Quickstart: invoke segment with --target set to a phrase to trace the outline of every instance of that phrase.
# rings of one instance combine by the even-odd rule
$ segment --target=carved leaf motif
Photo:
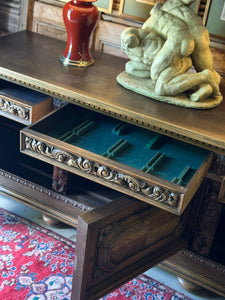
[[[56,149],[53,149],[50,153],[49,151],[49,155],[56,159],[58,161],[63,163],[64,162],[68,161],[68,157],[70,160],[71,157],[69,157],[68,156],[67,153],[65,153]],[[48,147],[45,149],[48,151],[51,149]]]
[[[132,191],[139,192],[141,191],[141,182],[138,180],[129,176],[126,176],[125,174],[125,176],[121,174],[121,176],[123,179],[127,184],[127,185]]]
[[[83,171],[87,173],[93,173],[94,165],[94,163],[89,160],[81,158],[80,156],[77,160],[78,167]]]
[[[167,203],[171,206],[176,207],[178,206],[179,196],[178,194],[174,193],[170,193],[169,197],[168,198]]]
[[[1,110],[5,111],[9,110],[10,104],[9,102],[1,98],[0,99],[0,106]]]
[[[100,166],[97,171],[97,176],[102,178],[108,181],[110,181],[118,184],[122,186],[126,185],[125,184],[125,182],[122,177],[122,176],[120,177],[118,173],[114,170],[109,169],[109,168],[104,166]]]
[[[2,98],[0,98],[0,108],[1,110],[9,113],[15,115],[19,116],[21,118],[28,120],[29,118],[29,110],[20,106],[10,102]]]

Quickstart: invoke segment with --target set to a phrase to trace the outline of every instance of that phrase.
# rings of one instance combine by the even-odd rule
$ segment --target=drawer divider
[[[68,131],[58,138],[61,140],[65,142],[67,142],[76,136],[80,136],[90,130],[94,125],[94,121],[86,120],[80,124],[73,129]]]
[[[109,158],[112,158],[116,156],[117,155],[126,148],[127,148],[128,144],[129,144],[128,141],[121,138],[120,140],[119,140],[114,144],[110,147],[109,147],[107,151],[102,154],[102,156]]]
[[[167,157],[166,157],[165,153],[157,152],[146,164],[141,170],[144,172],[149,173],[151,173],[157,169],[157,167],[158,167],[165,161]]]
[[[191,168],[190,166],[186,166],[182,171],[177,177],[173,178],[172,182],[177,184],[182,185],[184,184],[184,179],[186,175],[187,175],[190,170],[191,172]]]

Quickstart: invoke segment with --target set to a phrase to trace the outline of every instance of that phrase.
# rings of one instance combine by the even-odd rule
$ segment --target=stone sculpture
[[[202,24],[202,19],[189,7],[194,0],[168,0],[165,4],[159,3],[154,6],[150,12],[150,16],[143,25],[141,29],[131,27],[122,32],[121,39],[121,44],[122,50],[126,53],[130,60],[126,63],[125,70],[116,77],[119,84],[126,88],[151,98],[165,102],[186,107],[203,109],[217,106],[223,101],[219,88],[220,76],[213,68],[213,61],[211,52],[209,46],[210,43],[208,30]]]

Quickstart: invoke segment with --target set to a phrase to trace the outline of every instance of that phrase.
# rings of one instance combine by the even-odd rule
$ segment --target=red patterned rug
[[[0,299],[5,300],[10,300],[14,299],[19,300],[70,300],[71,294],[74,255],[75,249],[75,243],[55,233],[5,210],[0,208]],[[144,275],[141,275],[122,286],[102,299],[103,300],[116,299],[120,300],[124,299],[141,300],[146,300],[150,299],[155,300],[189,300],[191,299],[178,292]]]

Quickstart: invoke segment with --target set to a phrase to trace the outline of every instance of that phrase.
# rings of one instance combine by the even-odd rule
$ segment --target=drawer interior
[[[31,105],[35,105],[41,102],[48,97],[46,94],[41,93],[27,88],[4,80],[0,80],[0,95],[7,95],[5,96],[21,99]]]
[[[186,186],[196,171],[208,155],[208,151],[204,149],[188,144],[134,125],[129,124],[108,116],[73,105],[67,105],[67,106],[53,114],[45,120],[32,126],[32,129],[51,137],[61,141],[86,150],[113,160],[117,162],[180,185]]]

